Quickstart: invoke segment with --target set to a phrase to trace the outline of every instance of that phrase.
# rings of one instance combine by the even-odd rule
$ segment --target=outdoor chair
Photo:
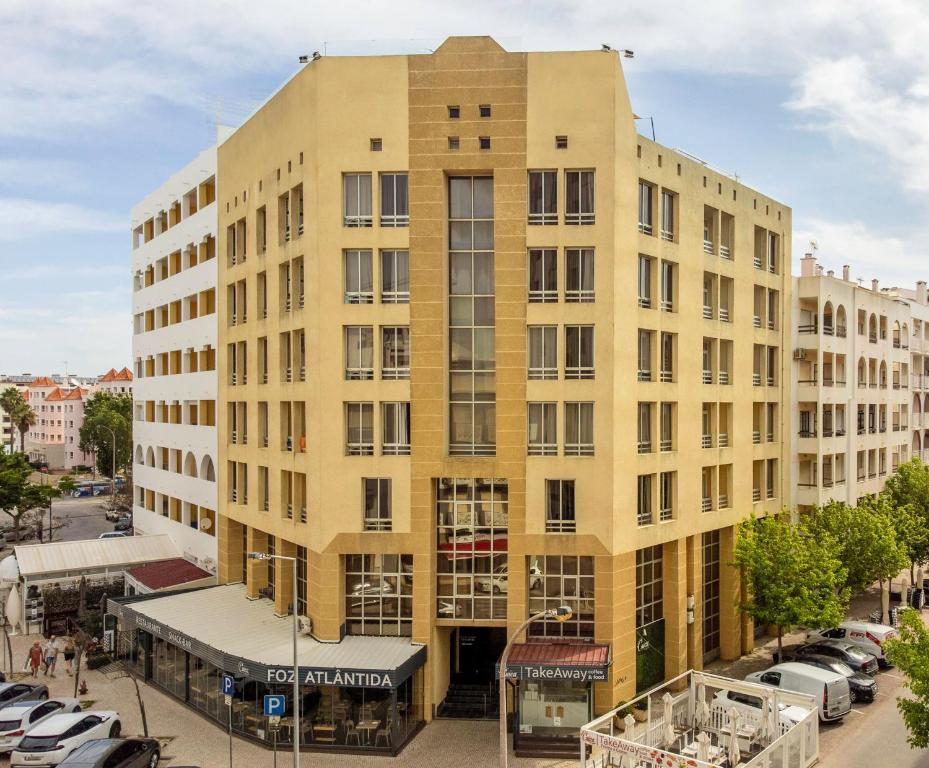
[[[345,723],[346,728],[345,741],[346,746],[352,738],[354,738],[358,746],[361,746],[361,737],[359,729],[355,727],[355,722],[352,720],[348,720]]]

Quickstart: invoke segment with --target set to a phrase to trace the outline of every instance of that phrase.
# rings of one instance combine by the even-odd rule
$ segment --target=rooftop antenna
[[[815,254],[819,247],[817,241],[813,240],[809,240],[809,247],[811,255]]]
[[[656,142],[655,129],[654,119],[652,116],[644,117],[633,114],[634,120],[642,120],[649,119],[650,123],[652,135],[652,140]]]

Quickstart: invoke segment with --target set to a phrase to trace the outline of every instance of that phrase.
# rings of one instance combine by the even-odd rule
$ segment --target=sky
[[[0,373],[93,375],[131,364],[130,208],[215,140],[216,123],[236,125],[298,69],[297,56],[318,50],[326,55],[428,52],[449,35],[491,34],[508,50],[597,49],[602,43],[636,52],[622,62],[635,113],[654,119],[657,141],[693,154],[793,208],[795,262],[814,239],[827,269],[850,263],[853,277],[880,278],[882,285],[912,285],[929,274],[929,6],[919,0],[804,0],[785,0],[772,4],[711,0],[695,3],[583,0],[412,1],[342,3],[217,0],[128,3],[123,0],[5,0],[0,6],[0,279]]]

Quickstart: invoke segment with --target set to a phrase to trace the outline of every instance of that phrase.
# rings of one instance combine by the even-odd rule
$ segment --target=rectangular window
[[[533,225],[549,225],[558,223],[557,204],[557,172],[553,170],[544,170],[536,171],[529,171],[529,207],[528,224]]]
[[[575,506],[575,480],[546,480],[546,532],[555,532],[559,533],[572,532],[576,531]]]
[[[652,403],[638,403],[638,453],[641,454],[651,453],[653,451],[652,436]]]
[[[266,206],[261,206],[256,213],[256,227],[257,253],[260,255],[266,253],[267,247],[267,223]]]
[[[373,403],[367,402],[350,402],[345,404],[346,440],[346,455],[373,455],[374,451],[373,440]]]
[[[408,327],[382,327],[382,379],[410,379],[410,340]]]
[[[594,456],[593,426],[593,402],[565,402],[565,435],[564,456]]]
[[[661,214],[662,218],[661,223],[661,239],[668,241],[673,241],[675,232],[674,221],[674,216],[675,194],[667,190],[662,190],[661,196],[662,206]]]
[[[557,404],[553,402],[529,402],[528,407],[528,414],[527,423],[528,433],[527,437],[528,455],[533,456],[557,456]]]
[[[369,326],[346,326],[345,331],[345,380],[368,380],[374,378],[373,352],[373,328]]]
[[[641,628],[664,618],[663,609],[663,551],[662,544],[638,550],[636,554],[636,627]]]
[[[659,381],[668,383],[674,381],[675,338],[675,334],[666,332],[661,332],[660,339],[660,366]]]
[[[649,382],[653,380],[652,365],[652,331],[640,329],[638,333],[638,371],[637,375],[638,381]]]
[[[594,327],[589,325],[581,326],[567,325],[565,329],[565,379],[591,379],[595,378],[594,357]]]
[[[391,500],[391,480],[386,478],[363,478],[363,530],[368,531],[390,531],[392,527]]]
[[[640,180],[639,185],[638,214],[638,227],[640,232],[649,235],[653,234],[653,187],[647,182]]]
[[[528,326],[529,363],[528,370],[528,379],[533,380],[557,379],[558,375],[557,348],[557,326]]]
[[[566,198],[565,224],[584,225],[595,223],[595,211],[594,170],[567,170],[565,174]]]
[[[591,247],[582,249],[566,249],[565,254],[565,270],[566,274],[565,301],[569,303],[590,303],[594,301],[595,294],[594,281],[594,251]]]
[[[410,455],[410,402],[383,402],[382,407],[382,455]]]
[[[307,612],[307,548],[298,545],[296,549],[297,567],[297,584],[296,611],[298,616],[306,616]]]
[[[385,227],[404,227],[409,226],[408,174],[404,173],[382,173],[380,177],[381,193],[381,205],[380,226]]]
[[[533,615],[565,605],[572,607],[573,616],[563,622],[550,617],[530,623],[528,630],[529,637],[594,639],[594,558],[590,556],[539,555],[528,557],[529,600],[528,615]]]
[[[373,303],[373,283],[372,252],[368,250],[345,250],[344,255],[344,304],[368,304]]]
[[[382,250],[381,255],[381,303],[394,304],[409,303],[409,252],[405,250]]]
[[[637,479],[637,522],[639,526],[651,525],[654,521],[653,517],[652,500],[652,488],[654,480],[654,474],[649,474],[645,475],[639,475]]]
[[[644,308],[652,308],[652,276],[651,276],[653,260],[646,256],[640,254],[638,258],[638,306]]]
[[[673,519],[674,497],[675,496],[674,489],[676,477],[676,472],[662,472],[659,476],[659,521],[663,522]]]
[[[483,136],[479,138],[479,148],[482,150],[489,150],[491,147],[491,138],[489,137]]]
[[[408,554],[388,554],[382,555],[360,554],[345,555],[345,612],[347,633],[353,635],[398,636],[408,637],[412,634],[413,576],[413,556]]]
[[[674,295],[675,273],[675,265],[671,262],[661,261],[661,290],[660,307],[662,311],[670,312],[674,312]]]
[[[484,104],[479,106],[479,116],[482,118],[487,118],[491,116],[491,105]]]
[[[557,272],[557,249],[530,249],[528,259],[529,277],[528,281],[529,285],[528,299],[529,303],[556,303],[558,299]]]
[[[442,618],[506,618],[508,576],[507,547],[508,512],[508,488],[506,480],[495,478],[439,478],[435,485],[437,521],[436,593],[437,599],[437,617]]]
[[[454,455],[494,455],[496,439],[495,426],[495,331],[494,228],[494,200],[493,177],[454,177],[449,179],[449,328],[450,344],[449,419],[450,453]]]
[[[372,181],[371,174],[355,173],[348,173],[343,175],[343,226],[355,228],[372,226]]]
[[[674,427],[673,423],[674,411],[674,404],[670,402],[662,402],[660,405],[660,443],[659,448],[661,452],[667,452],[675,450],[673,441],[674,435]]]

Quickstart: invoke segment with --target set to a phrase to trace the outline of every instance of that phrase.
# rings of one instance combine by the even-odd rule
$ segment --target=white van
[[[811,631],[808,635],[808,639],[811,643],[821,639],[829,638],[844,640],[857,646],[876,657],[880,667],[885,668],[889,666],[883,645],[884,641],[898,637],[898,632],[891,626],[861,621],[845,621],[835,628]]]
[[[790,691],[809,694],[815,698],[819,711],[819,716],[822,721],[838,720],[850,711],[851,701],[848,681],[843,675],[823,669],[795,662],[786,662],[772,666],[766,670],[753,673],[746,676],[744,680]]]
[[[734,690],[720,690],[714,695],[713,706],[718,707],[727,712],[734,707],[742,712],[753,713],[756,717],[760,717],[762,706],[762,698]],[[802,721],[810,711],[799,706],[779,703],[779,719],[783,725],[791,727]]]

